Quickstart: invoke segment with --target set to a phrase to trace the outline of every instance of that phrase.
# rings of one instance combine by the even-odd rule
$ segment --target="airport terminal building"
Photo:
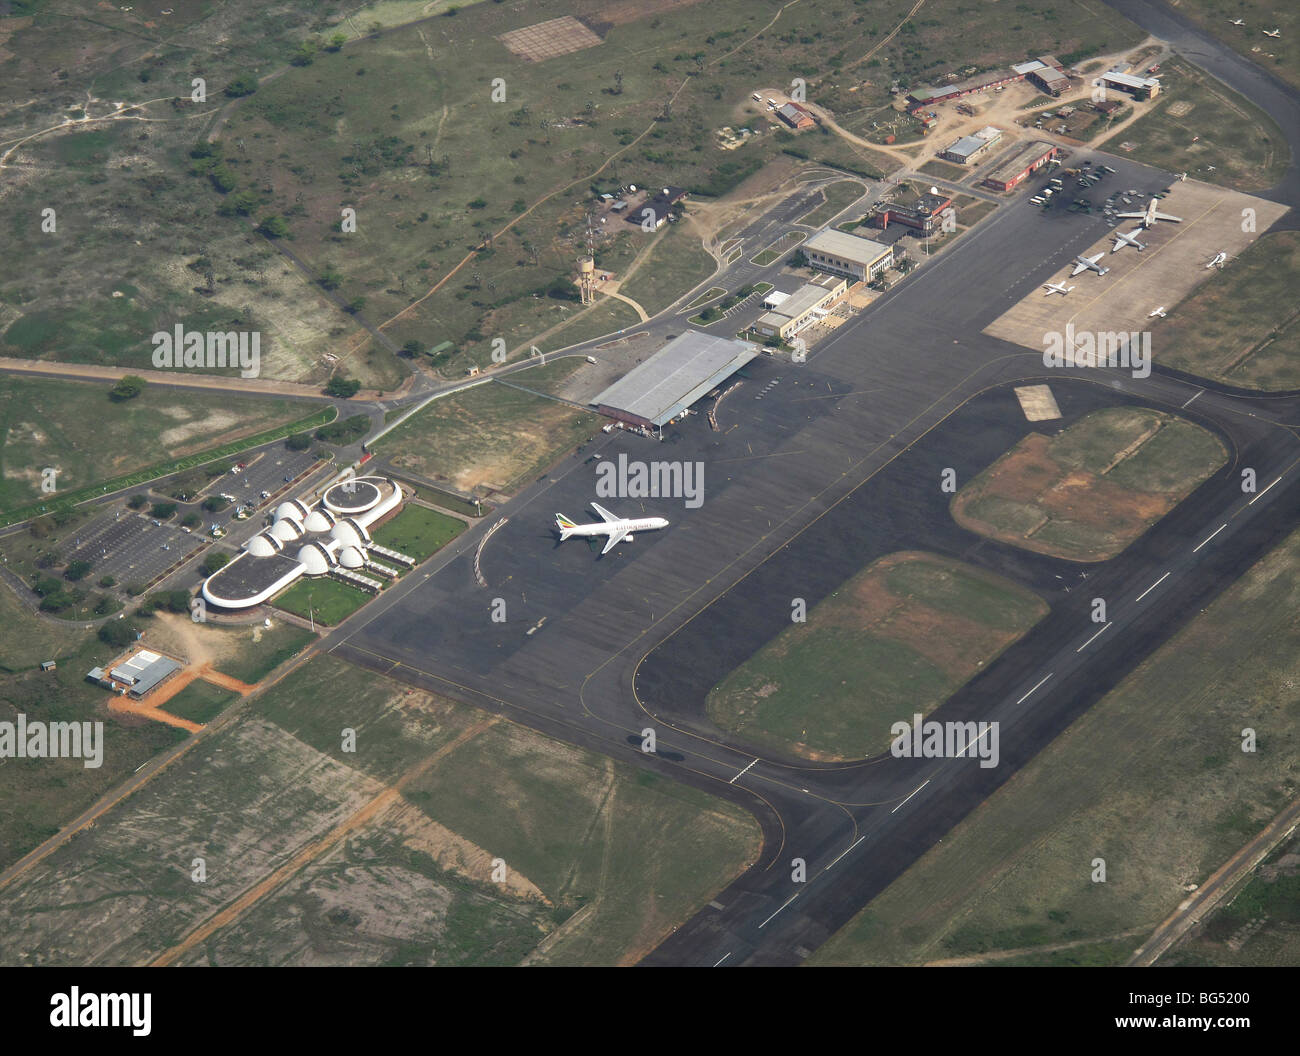
[[[817,269],[845,275],[863,281],[871,281],[894,262],[894,247],[869,239],[832,229],[824,229],[804,244],[803,251],[811,266]]]
[[[374,594],[383,586],[373,575],[384,575],[372,554],[398,565],[414,565],[414,559],[373,543],[368,528],[401,505],[403,496],[400,486],[384,477],[369,476],[346,479],[329,487],[316,505],[311,507],[296,499],[283,502],[276,508],[271,525],[244,544],[244,551],[205,581],[201,590],[206,603],[222,610],[246,609],[269,600],[302,576],[333,576]]]

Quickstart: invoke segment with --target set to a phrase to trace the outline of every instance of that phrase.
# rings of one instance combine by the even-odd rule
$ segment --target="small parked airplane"
[[[1097,263],[1103,258],[1104,253],[1099,253],[1091,257],[1079,256],[1075,258],[1075,267],[1071,273],[1071,277],[1087,270],[1095,271],[1100,276],[1108,273],[1110,269]]]
[[[1207,270],[1212,268],[1221,267],[1226,261],[1226,252],[1220,252],[1205,266]]]
[[[1276,39],[1280,38],[1281,35],[1280,28],[1276,28],[1272,31],[1262,31],[1265,36]]]
[[[1186,181],[1188,173],[1185,171],[1177,175],[1178,180],[1182,182]]]
[[[1139,241],[1136,235],[1142,230],[1139,228],[1127,233],[1117,230],[1113,232],[1115,240],[1111,253],[1115,253],[1121,248],[1125,246],[1132,246],[1140,251],[1146,248],[1145,244]]]
[[[1245,21],[1237,17],[1237,19],[1233,19],[1227,20],[1229,24],[1239,27],[1245,27]]]
[[[1142,212],[1129,212],[1116,214],[1122,219],[1140,219],[1142,228],[1150,228],[1158,221],[1163,221],[1181,222],[1181,218],[1158,212],[1157,207],[1160,199],[1152,199]]]
[[[1044,284],[1042,288],[1047,291],[1046,295],[1057,294],[1066,295],[1076,287],[1072,286],[1067,286],[1062,282],[1060,283],[1050,283]]]
[[[1167,317],[1166,316],[1165,306],[1160,306],[1149,313],[1148,318],[1158,317],[1163,318]]]
[[[556,525],[562,542],[573,536],[584,537],[607,535],[608,539],[600,554],[605,555],[619,542],[633,540],[632,532],[663,529],[670,523],[662,517],[631,519],[619,518],[592,501],[591,506],[602,519],[601,523],[579,525],[562,514],[556,514]]]

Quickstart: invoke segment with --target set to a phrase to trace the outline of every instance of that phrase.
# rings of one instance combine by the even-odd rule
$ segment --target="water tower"
[[[581,299],[583,304],[591,304],[594,300],[594,257],[588,256],[579,260],[579,276],[581,292]]]

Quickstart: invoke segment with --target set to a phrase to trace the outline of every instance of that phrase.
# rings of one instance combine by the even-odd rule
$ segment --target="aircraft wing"
[[[1147,213],[1143,212],[1127,212],[1114,214],[1121,219],[1144,219]]]
[[[591,505],[604,522],[613,522],[619,519],[613,514],[596,503],[592,501]]]
[[[626,537],[628,533],[626,529],[621,529],[611,533],[604,547],[601,552],[602,556],[607,553]]]
[[[1077,262],[1074,267],[1073,271],[1071,273],[1071,277],[1075,276],[1088,269],[1088,265],[1081,262]]]
[[[1176,222],[1181,222],[1181,218],[1167,214],[1164,214],[1156,211],[1153,215],[1155,219],[1160,220]]]

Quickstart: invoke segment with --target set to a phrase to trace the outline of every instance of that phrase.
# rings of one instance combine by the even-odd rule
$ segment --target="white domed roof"
[[[267,533],[260,533],[249,540],[245,547],[246,551],[256,557],[266,557],[275,555],[282,548],[279,540]]]
[[[366,559],[362,551],[355,546],[348,545],[342,548],[338,556],[339,562],[345,569],[357,569],[365,567]]]
[[[270,534],[283,541],[288,542],[300,539],[303,533],[298,521],[288,517],[278,518],[269,530]]]
[[[320,544],[316,542],[306,543],[298,552],[297,560],[305,566],[306,573],[310,575],[324,575],[335,562],[332,555]]]
[[[300,522],[308,516],[309,511],[305,505],[297,500],[286,500],[275,509],[274,520],[278,522],[282,519],[287,518]]]
[[[331,512],[318,506],[308,514],[303,523],[305,529],[312,532],[325,532],[330,530],[335,523],[335,518]]]
[[[350,518],[336,524],[330,531],[330,538],[339,541],[346,546],[358,547],[362,545],[363,539]]]

